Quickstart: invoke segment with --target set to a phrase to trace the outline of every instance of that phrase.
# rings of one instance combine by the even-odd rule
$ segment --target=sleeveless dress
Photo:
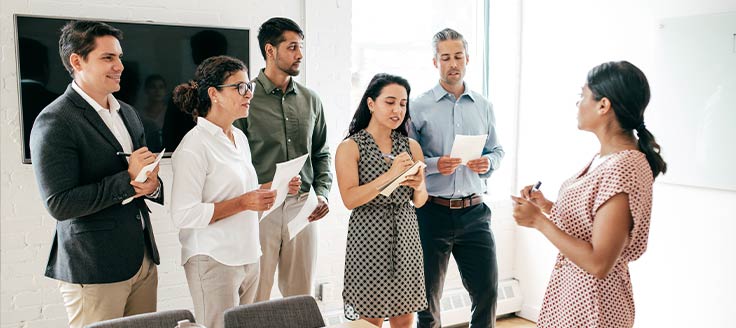
[[[400,186],[388,197],[379,195],[368,203],[353,209],[350,217],[346,253],[343,296],[345,317],[354,320],[361,316],[372,318],[387,318],[420,311],[427,308],[422,251],[415,208],[411,202],[413,189],[406,186]],[[363,185],[372,181],[382,174],[388,171],[391,165],[384,160],[381,152],[371,135],[364,129],[350,137],[358,144],[360,154],[359,167],[359,184]],[[392,155],[396,156],[402,152],[410,153],[409,138],[394,131],[392,135]]]
[[[580,268],[562,254],[558,254],[556,263],[545,295],[538,322],[538,327],[557,327],[614,328],[633,327],[635,312],[633,294],[627,263],[639,258],[646,250],[649,231],[652,196],[653,175],[644,154],[634,150],[627,150],[613,154],[597,167],[588,169],[589,165],[561,186],[558,199],[551,211],[551,218],[558,227],[573,237],[590,242],[596,213],[599,207],[616,194],[625,192],[628,196],[629,207],[633,220],[633,227],[630,232],[625,248],[609,274],[603,279],[599,279]]]

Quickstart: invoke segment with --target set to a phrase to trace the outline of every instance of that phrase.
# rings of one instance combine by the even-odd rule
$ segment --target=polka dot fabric
[[[400,186],[388,197],[379,195],[368,203],[354,209],[351,214],[348,231],[343,295],[345,317],[354,320],[362,316],[370,318],[386,318],[419,311],[427,307],[423,266],[423,257],[415,209],[410,201],[414,191],[410,187]],[[350,137],[358,144],[360,152],[359,169],[359,182],[362,186],[389,170],[390,166],[384,159],[380,150],[370,134],[363,130]],[[402,152],[411,154],[407,137],[393,131],[392,155],[396,156]]]
[[[587,172],[589,165],[562,185],[558,199],[551,212],[551,218],[556,225],[569,234],[582,240],[591,241],[595,212],[608,200],[613,196],[620,193],[627,193],[629,200],[629,206],[634,223],[624,250],[607,277],[599,279],[581,269],[559,253],[544,299],[537,327],[556,327],[614,328],[633,327],[635,314],[633,296],[628,267],[628,262],[638,259],[646,249],[649,230],[652,196],[653,175],[644,154],[638,151],[628,150],[613,154],[601,164]]]

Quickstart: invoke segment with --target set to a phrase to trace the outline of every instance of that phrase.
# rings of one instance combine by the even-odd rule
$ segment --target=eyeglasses
[[[255,90],[256,86],[256,82],[255,80],[248,82],[241,82],[233,84],[217,85],[216,87],[220,88],[225,87],[233,87],[237,88],[238,93],[242,96],[245,96],[248,91],[250,91],[252,95],[253,94]]]

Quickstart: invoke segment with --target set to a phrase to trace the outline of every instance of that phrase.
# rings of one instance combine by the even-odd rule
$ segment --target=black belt
[[[431,196],[428,197],[428,201],[432,202],[432,203],[453,209],[462,209],[477,205],[483,203],[483,199],[482,196],[476,194],[461,198],[454,198],[450,199],[446,198]]]

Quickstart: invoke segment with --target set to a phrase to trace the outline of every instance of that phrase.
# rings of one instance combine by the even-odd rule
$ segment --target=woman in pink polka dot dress
[[[660,147],[644,124],[644,111],[650,99],[650,89],[645,75],[628,61],[602,63],[590,71],[578,102],[578,128],[595,134],[600,142],[599,154],[579,172],[563,183],[556,203],[546,200],[542,193],[527,186],[521,190],[521,197],[512,197],[515,203],[513,215],[519,225],[537,229],[560,250],[544,299],[537,327],[580,327],[593,328],[633,326],[635,310],[627,262],[637,260],[646,251],[652,199],[652,184],[657,174],[666,172],[666,165],[659,153]]]

